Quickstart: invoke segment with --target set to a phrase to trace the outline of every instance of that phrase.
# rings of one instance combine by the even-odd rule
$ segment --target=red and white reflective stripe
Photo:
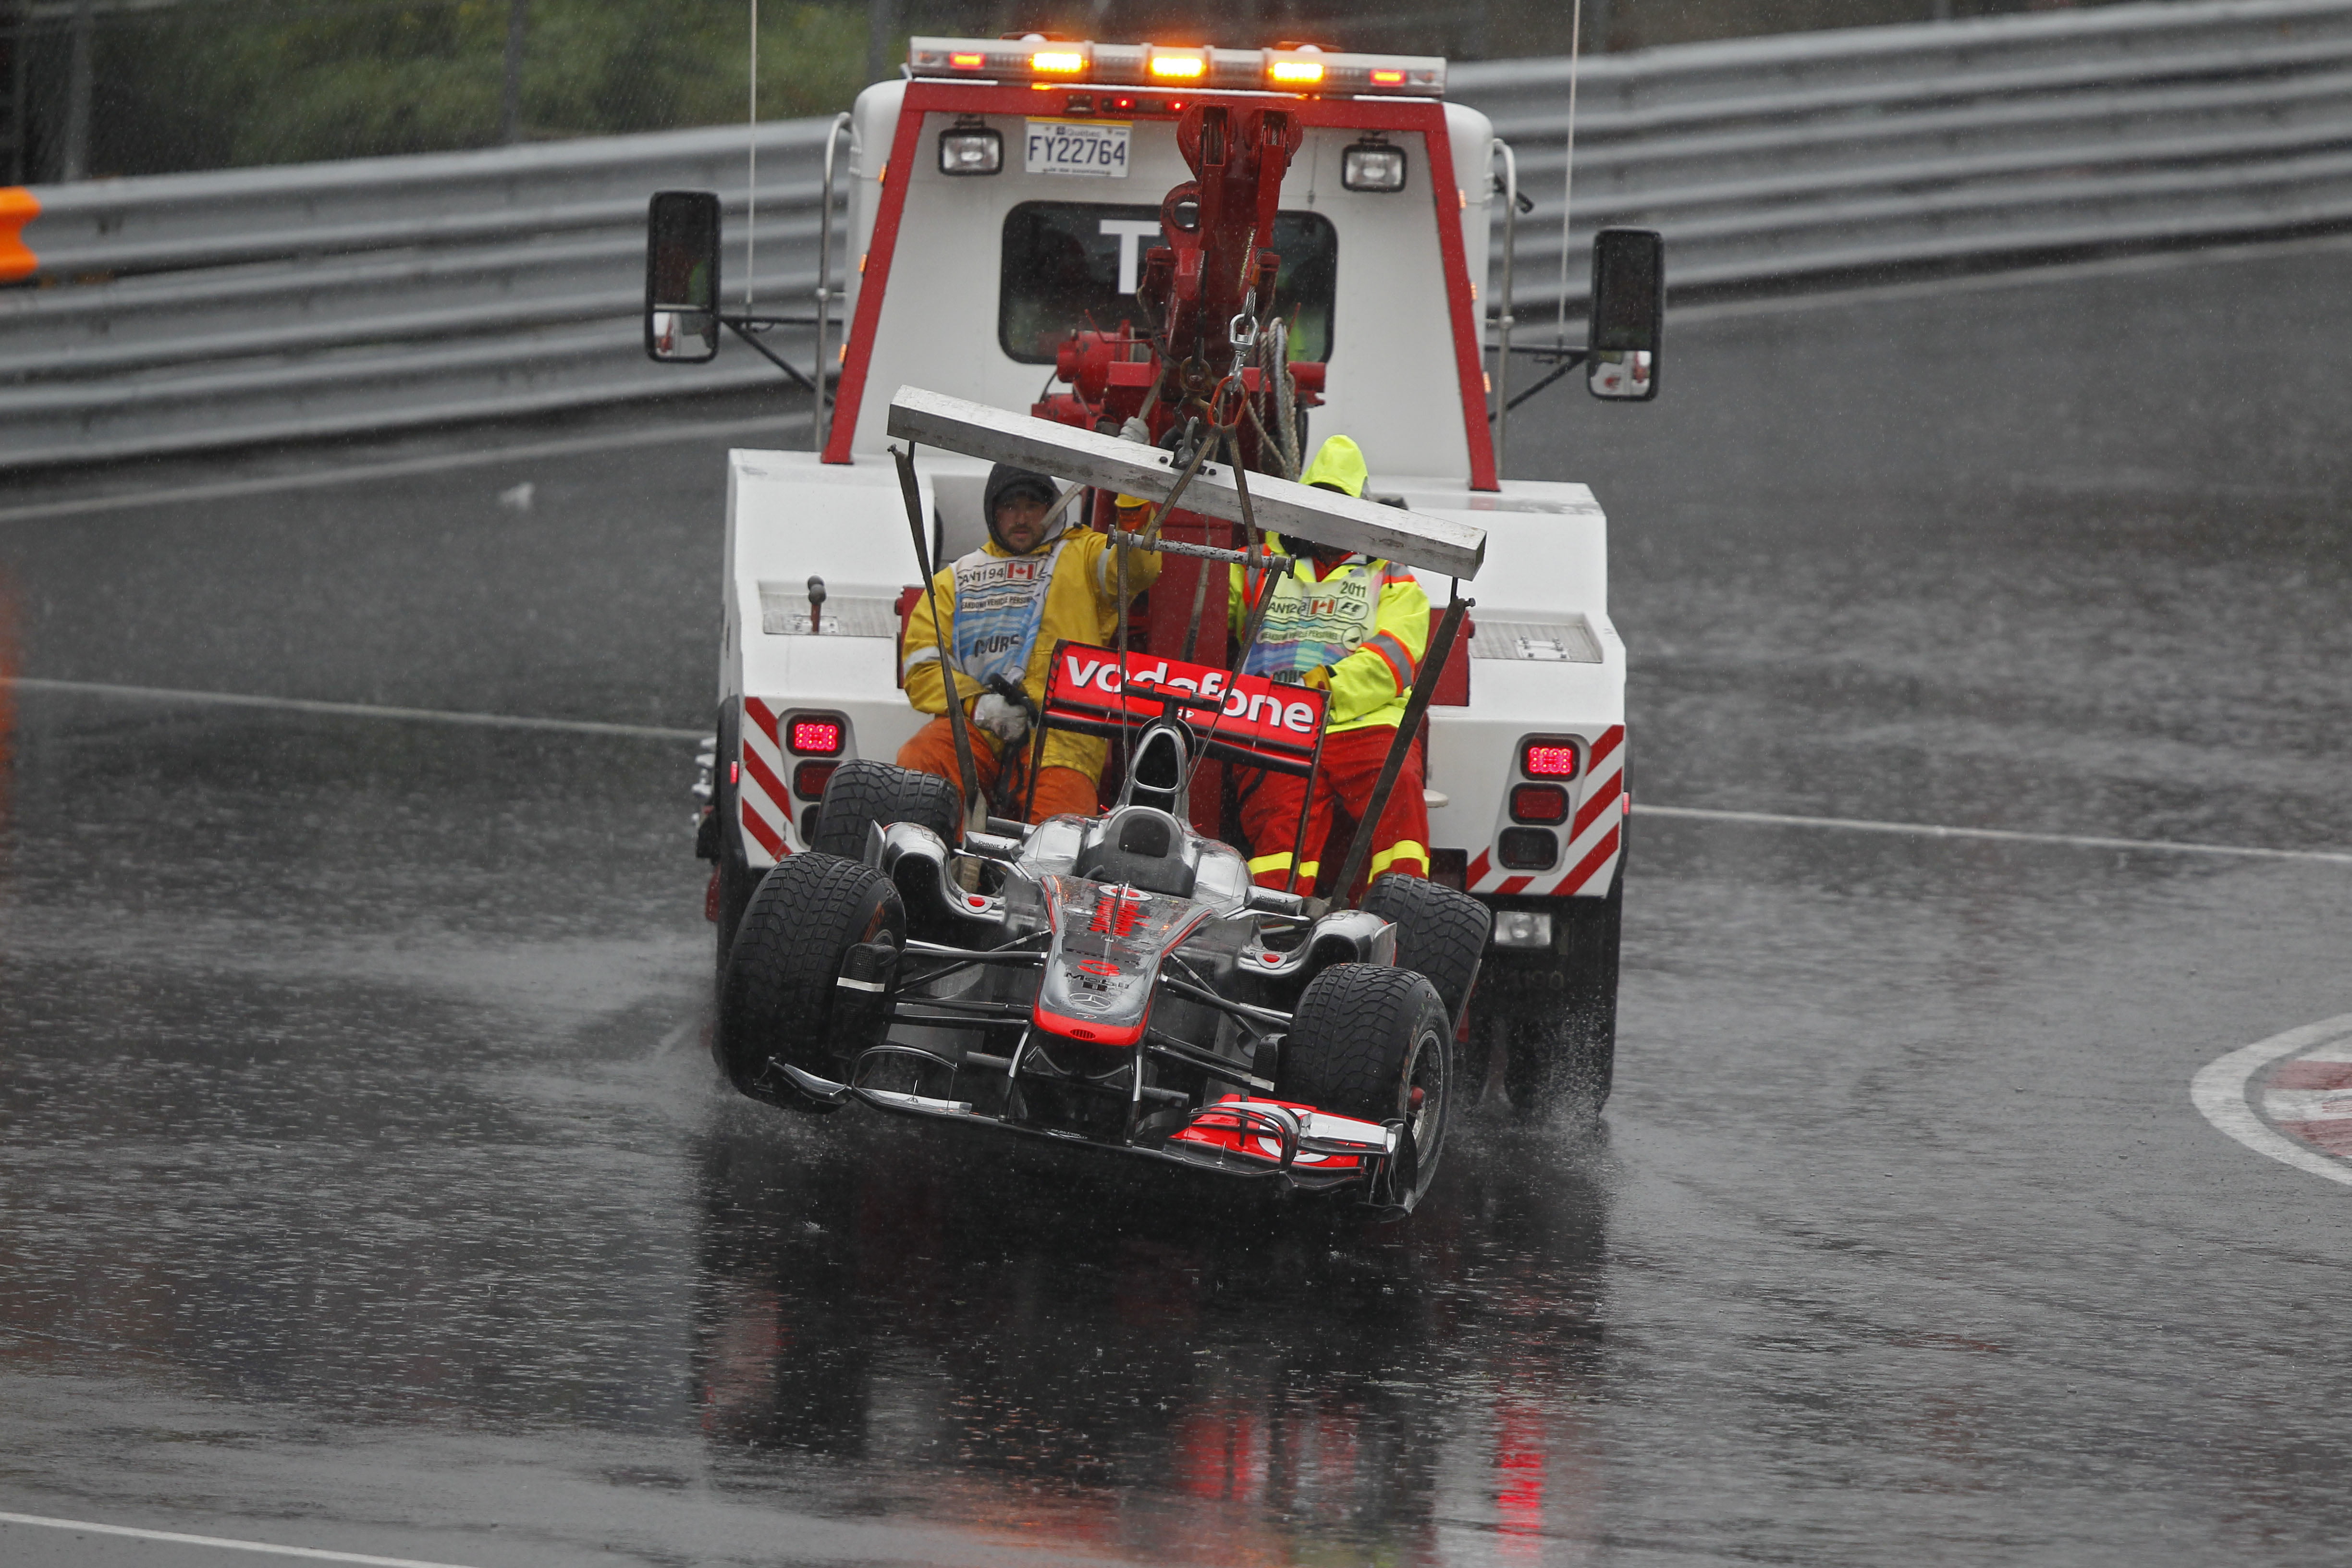
[[[1611,887],[1620,852],[1626,800],[1623,789],[1624,726],[1613,724],[1592,742],[1580,801],[1568,827],[1566,851],[1553,869],[1539,873],[1517,873],[1496,865],[1490,847],[1472,858],[1465,876],[1467,891],[1502,896],[1564,896],[1603,893]]]
[[[745,697],[740,731],[740,769],[737,790],[740,821],[746,836],[745,850],[749,863],[759,868],[773,863],[790,851],[791,797],[783,781],[789,771],[779,740],[778,716],[772,708],[758,698]]]

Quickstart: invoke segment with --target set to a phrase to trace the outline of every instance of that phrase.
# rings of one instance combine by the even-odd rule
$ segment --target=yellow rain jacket
[[[992,538],[985,546],[938,571],[933,580],[940,613],[950,621],[950,651],[957,657],[956,688],[967,712],[987,689],[970,673],[975,668],[1009,665],[1023,668],[1022,684],[1033,700],[1042,706],[1055,644],[1063,638],[1108,647],[1116,636],[1118,568],[1109,536],[1088,529],[1068,529],[1024,556],[1013,557]],[[910,703],[925,714],[945,713],[944,685],[929,598],[918,598],[908,616],[902,651],[902,679]],[[1108,751],[1106,740],[1056,730],[1047,735],[1041,766],[1074,768],[1097,780]],[[1161,571],[1158,553],[1129,548],[1127,554],[1127,587],[1130,596],[1150,586]],[[977,604],[987,601],[989,619],[958,613],[960,592]],[[993,738],[975,730],[975,743],[995,744]]]

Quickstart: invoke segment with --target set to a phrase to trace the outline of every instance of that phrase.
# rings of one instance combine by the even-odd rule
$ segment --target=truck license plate
[[[1126,178],[1129,172],[1129,124],[1087,121],[1034,120],[1027,121],[1026,173]]]

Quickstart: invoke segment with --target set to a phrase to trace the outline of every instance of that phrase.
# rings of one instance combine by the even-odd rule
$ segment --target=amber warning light
[[[909,41],[908,64],[913,77],[1006,83],[1087,83],[1108,86],[1174,86],[1197,89],[1286,92],[1336,97],[1364,95],[1441,98],[1444,91],[1446,63],[1443,58],[1328,52],[1308,45],[1276,49],[1245,49],[1067,41],[1033,35],[1018,40],[916,37]]]

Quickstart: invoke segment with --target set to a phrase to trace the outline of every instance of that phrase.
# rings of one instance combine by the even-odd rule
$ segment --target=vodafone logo
[[[1116,697],[1128,687],[1172,690],[1206,698],[1221,698],[1223,717],[1259,729],[1308,736],[1315,731],[1318,715],[1314,706],[1256,677],[1231,677],[1223,670],[1208,669],[1195,677],[1171,673],[1169,661],[1163,659],[1150,665],[1130,664],[1123,678],[1117,660],[1088,656],[1078,649],[1064,652],[1060,686],[1071,693],[1096,691]]]

